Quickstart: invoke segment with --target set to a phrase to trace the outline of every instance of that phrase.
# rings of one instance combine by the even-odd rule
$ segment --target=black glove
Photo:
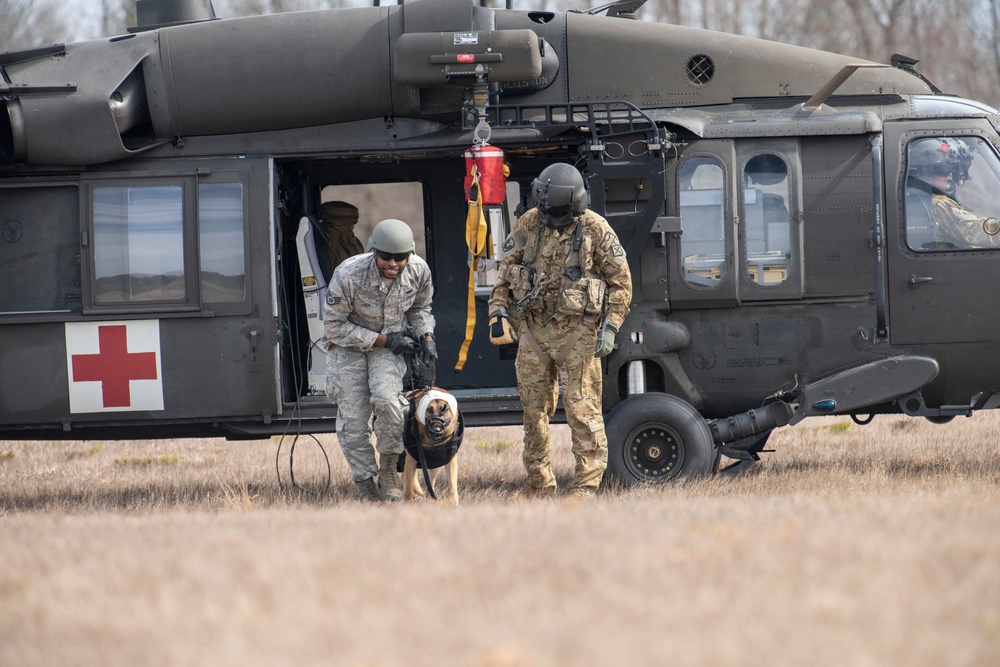
[[[438,356],[436,349],[436,344],[434,339],[423,338],[421,341],[422,350],[421,361],[426,366],[430,366],[436,363]]]
[[[421,352],[420,346],[414,339],[403,332],[394,332],[386,334],[385,348],[392,352],[394,355],[415,354]]]

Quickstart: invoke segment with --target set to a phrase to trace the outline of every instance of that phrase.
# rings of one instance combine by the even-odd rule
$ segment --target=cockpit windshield
[[[981,137],[962,135],[940,135],[913,138],[907,145],[905,208],[908,247],[917,251],[941,251],[1000,248],[1000,160],[991,145]]]

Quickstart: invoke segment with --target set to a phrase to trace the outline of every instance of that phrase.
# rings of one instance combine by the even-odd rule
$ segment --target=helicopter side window
[[[917,137],[908,142],[904,202],[907,247],[919,252],[993,249],[1000,248],[1000,206],[994,194],[1000,191],[1000,161],[990,143],[977,136],[934,135]]]
[[[690,284],[711,287],[719,283],[726,271],[725,260],[724,205],[724,172],[717,157],[699,156],[687,160],[681,167],[679,173],[679,198],[682,230],[681,243],[682,269],[684,280]]]
[[[9,314],[80,311],[82,307],[79,241],[79,189],[73,185],[0,188],[0,300],[0,313]]]
[[[245,274],[244,221],[243,188],[242,183],[201,183],[199,187],[199,240],[201,291],[203,301],[210,303],[221,302],[242,302],[246,297]]]
[[[182,185],[157,185],[153,186],[132,186],[94,187],[93,193],[94,245],[94,303],[99,304],[120,304],[155,301],[164,302],[185,302],[188,297],[185,275],[184,246],[184,199]]]
[[[765,153],[750,158],[744,166],[743,175],[744,190],[742,203],[746,252],[746,271],[751,281],[763,286],[779,284],[787,280],[790,245],[790,221],[787,203],[789,196],[788,168],[782,158],[775,154]]]

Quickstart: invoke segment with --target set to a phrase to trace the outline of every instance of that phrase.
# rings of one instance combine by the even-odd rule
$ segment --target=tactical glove
[[[601,358],[607,356],[613,351],[615,344],[615,339],[618,332],[618,327],[613,324],[610,320],[605,319],[598,333],[596,344],[595,357]]]
[[[511,344],[518,339],[510,323],[506,309],[502,308],[489,314],[489,320],[490,342],[495,345],[502,345]]]
[[[403,332],[394,332],[386,334],[385,348],[392,352],[394,355],[415,354],[421,352],[421,347],[413,338]]]
[[[436,344],[434,339],[423,338],[421,341],[422,350],[421,359],[422,363],[426,366],[430,366],[436,363],[438,356],[436,349]]]

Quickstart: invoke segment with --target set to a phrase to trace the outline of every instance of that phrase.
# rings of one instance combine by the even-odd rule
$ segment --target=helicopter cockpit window
[[[921,252],[1000,248],[1000,207],[995,194],[1000,191],[1000,161],[990,144],[981,138],[973,136],[936,135],[913,138],[907,145],[907,156],[904,210],[906,222],[906,240],[909,248]]]
[[[788,169],[783,159],[777,155],[767,153],[754,156],[746,162],[743,172],[743,209],[741,217],[744,223],[746,270],[751,281],[763,286],[779,284],[787,280],[790,244],[790,221],[787,203],[789,199]]]
[[[154,186],[129,186],[97,187],[93,188],[95,304],[119,304],[156,301],[163,302],[184,302],[187,298],[184,255],[184,207],[183,188],[179,185],[158,185]]]
[[[682,268],[684,280],[690,284],[711,287],[716,285],[726,273],[724,215],[725,208],[724,173],[720,162],[716,157],[698,156],[688,160],[681,166],[679,174],[679,198],[682,230],[681,243]]]

